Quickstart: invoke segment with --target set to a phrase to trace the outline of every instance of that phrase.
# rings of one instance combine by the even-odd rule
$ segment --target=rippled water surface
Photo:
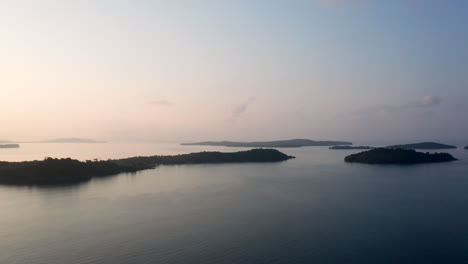
[[[49,188],[0,186],[0,263],[42,264],[127,263],[366,263],[468,263],[468,151],[462,149],[450,151],[459,161],[448,163],[406,166],[347,164],[342,161],[345,156],[358,151],[329,150],[325,147],[308,147],[281,150],[298,158],[279,163],[163,166],[134,174],[122,174],[77,185]],[[173,144],[109,144],[24,144],[21,149],[0,150],[0,160],[22,160],[69,156],[80,159],[103,158],[115,158],[138,155],[185,153],[203,150],[233,151],[238,149],[223,148],[184,147]]]

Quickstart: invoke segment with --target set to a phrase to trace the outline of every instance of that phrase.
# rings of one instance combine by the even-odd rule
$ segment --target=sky
[[[291,138],[306,138],[320,140],[384,141],[444,140],[448,142],[468,140],[468,1],[462,0],[208,0],[201,1],[189,0],[85,0],[81,1],[49,0],[1,0],[0,5],[0,140],[34,140],[68,137],[77,137],[119,141],[271,140]]]

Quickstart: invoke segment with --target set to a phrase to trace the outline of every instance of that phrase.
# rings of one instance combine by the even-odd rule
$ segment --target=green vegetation
[[[338,150],[346,150],[363,149],[372,149],[375,147],[365,146],[331,146],[333,147],[329,147],[329,149]]]
[[[389,146],[386,148],[392,148],[411,149],[456,149],[456,146],[449,145],[432,142],[423,142],[421,143],[408,144],[398,145]]]
[[[0,149],[3,148],[18,148],[21,146],[18,144],[0,144]]]
[[[214,146],[237,147],[249,147],[272,148],[292,148],[308,146],[324,146],[347,145],[351,145],[351,142],[331,141],[316,141],[305,139],[294,139],[290,140],[271,141],[261,142],[240,142],[222,141],[218,142],[212,141],[192,143],[183,143],[180,145],[191,145]]]
[[[254,149],[252,150],[231,153],[211,152],[205,152],[167,156],[132,157],[131,158],[101,161],[98,160],[82,162],[68,158],[64,159],[47,158],[41,161],[9,162],[0,162],[0,184],[19,185],[56,185],[77,183],[87,181],[95,177],[100,177],[113,175],[125,172],[134,172],[147,169],[152,169],[159,165],[191,164],[212,163],[230,163],[253,162],[277,162],[295,158],[273,149]]]
[[[456,159],[448,153],[428,153],[416,152],[415,150],[405,149],[398,149],[378,148],[350,155],[345,158],[345,162],[370,163],[368,164],[408,164],[427,163],[440,162],[455,161]]]

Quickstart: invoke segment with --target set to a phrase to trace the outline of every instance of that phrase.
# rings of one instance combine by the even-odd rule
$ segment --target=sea
[[[344,163],[344,157],[361,150],[330,150],[326,147],[282,148],[280,150],[296,159],[275,163],[214,164],[160,166],[154,169],[96,179],[80,184],[55,187],[17,187],[0,185],[0,264],[89,264],[198,263],[209,264],[232,263],[341,263],[345,264],[428,263],[468,263],[468,151],[461,148],[447,151],[460,160],[454,162],[416,165],[373,165]],[[110,143],[100,144],[25,143],[18,149],[0,149],[0,160],[7,161],[33,160],[48,157],[69,157],[82,160],[185,153],[204,151],[237,151],[243,148],[184,146],[174,143]]]

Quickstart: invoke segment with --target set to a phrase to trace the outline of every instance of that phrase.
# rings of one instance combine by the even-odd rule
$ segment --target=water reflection
[[[450,164],[430,164],[414,166],[372,166],[364,164],[345,164],[343,159],[347,152],[334,151],[323,148],[306,148],[284,151],[298,158],[283,163],[265,164],[232,164],[161,166],[156,169],[92,180],[79,185],[48,188],[0,186],[0,263],[72,263],[280,263],[459,263],[468,258],[467,204],[468,200],[467,153],[456,150],[453,154],[461,160]]]

